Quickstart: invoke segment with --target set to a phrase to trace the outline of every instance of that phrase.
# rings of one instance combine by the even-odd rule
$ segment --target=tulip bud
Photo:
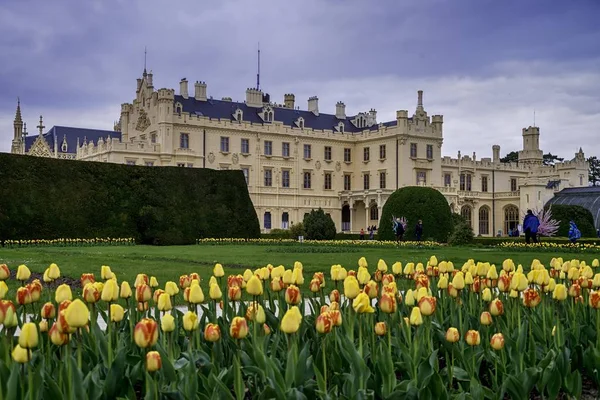
[[[490,341],[490,344],[493,349],[498,351],[503,349],[504,345],[504,338],[502,333],[497,333],[492,336],[492,337]]]
[[[359,314],[366,313],[372,313],[375,311],[371,305],[371,300],[365,292],[361,292],[352,302],[352,306],[355,312]]]
[[[151,373],[154,372],[158,371],[161,367],[162,366],[162,362],[160,354],[156,351],[151,351],[146,354],[146,370]]]
[[[40,311],[40,314],[42,318],[46,319],[50,319],[54,318],[56,314],[56,310],[54,304],[50,302],[46,302],[42,307]]]
[[[346,297],[351,300],[357,297],[360,292],[360,288],[357,279],[353,276],[348,276],[344,281],[344,292]]]
[[[248,326],[245,318],[239,317],[234,317],[231,323],[230,328],[230,336],[235,339],[243,339],[247,336],[248,332]]]
[[[422,325],[423,321],[421,313],[419,307],[413,307],[410,316],[410,324],[416,326]]]
[[[255,303],[251,303],[247,309],[246,314],[246,319],[262,324],[266,321],[266,317],[263,306],[259,304],[258,304],[255,310]]]
[[[475,346],[480,344],[480,335],[478,331],[474,330],[469,330],[467,333],[465,338],[468,345],[473,346]]]
[[[326,313],[322,313],[317,317],[316,322],[316,328],[317,332],[321,334],[325,334],[330,332],[333,326],[333,322],[329,313],[325,312]]]
[[[487,326],[492,324],[493,320],[492,321],[492,316],[489,312],[485,311],[481,313],[480,317],[480,321],[481,325]]]
[[[149,301],[152,297],[152,294],[151,289],[147,284],[143,283],[142,283],[136,287],[136,298],[137,302],[145,302]]]
[[[66,284],[63,284],[57,287],[55,294],[55,299],[56,303],[59,303],[65,300],[72,300],[72,294],[70,286]]]
[[[110,318],[112,322],[116,322],[117,323],[123,320],[124,316],[124,312],[125,312],[122,306],[118,304],[111,304],[110,307]]]
[[[302,321],[302,317],[299,310],[297,306],[292,306],[284,315],[281,321],[280,329],[285,333],[289,334],[296,333],[300,326]]]
[[[241,299],[242,293],[241,289],[239,286],[235,285],[233,286],[228,287],[228,297],[230,301],[238,301]]]
[[[183,289],[184,289],[190,286],[191,282],[191,280],[189,276],[187,275],[181,275],[179,279],[179,286]]]
[[[129,299],[132,295],[132,290],[128,282],[127,281],[123,281],[121,284],[120,289],[120,298],[125,299]],[[116,292],[119,294],[119,291]]]
[[[321,287],[320,281],[317,279],[313,278],[310,282],[309,285],[309,289],[312,293],[316,293],[320,291]]]
[[[114,274],[112,272],[110,267],[108,266],[101,266],[101,279],[106,280],[110,279],[112,278]]]
[[[264,324],[263,325],[264,334],[267,335],[271,334],[271,329],[266,323]]]
[[[175,330],[175,322],[174,317],[169,313],[167,313],[162,316],[161,321],[161,328],[163,332],[171,332]]]
[[[170,296],[174,296],[178,294],[179,293],[179,289],[176,283],[172,281],[168,281],[165,285],[165,292]]]
[[[115,279],[108,279],[105,283],[101,295],[101,299],[106,302],[113,302],[118,300],[119,296],[119,287]],[[122,284],[122,286],[126,284],[125,280]]]
[[[15,346],[12,352],[12,358],[15,362],[23,364],[28,362],[31,358],[31,354],[29,349],[26,349],[18,345],[16,346]]]
[[[184,330],[188,331],[192,331],[197,329],[199,324],[198,317],[195,312],[189,311],[184,314],[183,319],[183,324]]]
[[[409,289],[405,294],[404,302],[407,306],[411,307],[414,306],[416,301],[415,300],[414,293],[412,289]]]
[[[495,317],[502,315],[503,315],[504,312],[503,305],[502,301],[497,298],[490,302],[489,309],[490,314]]]
[[[489,288],[485,288],[482,293],[482,300],[487,302],[491,301],[492,297],[491,291]]]
[[[25,349],[29,349],[37,347],[38,343],[38,333],[36,324],[31,322],[22,324],[21,331],[19,338],[19,346]]]
[[[287,304],[292,305],[296,305],[300,303],[301,299],[301,295],[300,291],[298,287],[294,285],[289,285],[291,286],[288,286],[285,292],[285,300]]]
[[[83,290],[82,296],[85,302],[92,304],[96,303],[100,298],[101,294],[94,285],[90,283],[85,286]]]
[[[402,263],[400,262],[395,262],[392,266],[392,271],[394,275],[398,275],[402,274]]]
[[[387,326],[385,322],[377,322],[375,325],[374,330],[376,335],[380,336],[384,336],[387,332]]]
[[[423,316],[429,316],[433,314],[435,312],[437,299],[435,297],[431,296],[424,296],[419,300],[418,305],[420,312]]]
[[[202,290],[198,283],[192,284],[189,288],[189,295],[188,302],[192,304],[198,304],[203,302],[204,300],[204,295]]]
[[[459,330],[453,327],[450,327],[447,331],[445,337],[446,341],[450,343],[455,343],[459,341],[460,339],[460,335]]]
[[[64,312],[65,312],[65,319],[68,325],[73,328],[80,328],[88,324],[89,318],[89,311],[87,307],[80,299],[77,299],[71,303]]]
[[[38,325],[40,333],[43,333],[48,332],[49,327],[48,325],[48,321],[44,319],[42,319],[39,323]]]
[[[141,348],[148,348],[153,346],[157,342],[158,338],[158,327],[156,321],[150,318],[144,318],[137,323],[134,330],[134,340],[137,346]]]
[[[204,333],[204,337],[206,341],[211,342],[215,342],[219,341],[221,337],[221,333],[219,325],[217,324],[212,323],[208,323],[205,328]]]
[[[88,283],[94,283],[95,281],[94,274],[92,273],[83,273],[80,279],[81,287],[85,287]]]
[[[590,291],[589,303],[590,307],[594,308],[595,309],[599,309],[600,307],[600,292],[596,291],[592,291],[591,293]]]
[[[222,277],[225,275],[224,270],[221,264],[220,263],[216,263],[213,270],[213,275],[218,278]]]
[[[465,285],[465,279],[463,274],[460,270],[454,276],[452,282],[453,289],[460,290],[464,289]]]
[[[339,303],[340,301],[340,293],[337,289],[333,289],[330,294],[329,296],[330,302],[334,302]]]
[[[209,291],[209,295],[212,300],[220,300],[222,297],[222,292],[218,284],[214,283],[215,284],[210,285]]]
[[[55,280],[59,278],[60,276],[60,270],[56,263],[52,263],[49,267],[48,269],[49,271],[48,275],[51,280]]]
[[[252,295],[253,296],[259,296],[263,294],[263,286],[261,281],[257,276],[253,275],[247,282],[246,290],[248,294]]]
[[[10,271],[7,265],[5,264],[0,264],[0,281],[3,281],[9,278],[10,276]]]
[[[396,298],[392,295],[385,293],[381,296],[381,297],[379,301],[379,307],[382,312],[389,314],[393,313],[396,311],[397,305]]]
[[[30,277],[31,273],[27,266],[22,264],[23,265],[19,265],[17,270],[16,279],[20,281],[27,281]]]
[[[342,325],[342,316],[340,311],[338,310],[331,310],[330,308],[329,315],[330,317],[334,326],[338,326],[338,327]]]

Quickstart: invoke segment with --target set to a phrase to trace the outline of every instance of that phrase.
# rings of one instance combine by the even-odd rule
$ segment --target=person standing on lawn
[[[421,241],[423,230],[422,220],[419,219],[417,224],[415,228],[415,236],[417,241]]]
[[[529,244],[531,239],[534,244],[538,242],[537,234],[540,223],[538,217],[533,214],[531,210],[527,210],[527,213],[524,219],[523,227],[525,234],[526,243]]]
[[[581,233],[574,221],[570,220],[570,228],[568,233],[568,237],[571,242],[572,243],[576,243],[577,240],[581,238]]]
[[[398,246],[401,241],[402,241],[405,230],[401,220],[401,218],[396,218],[396,219],[393,224],[393,229],[396,236],[396,240]]]

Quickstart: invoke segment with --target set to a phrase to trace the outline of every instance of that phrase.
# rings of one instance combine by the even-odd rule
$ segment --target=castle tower
[[[523,140],[523,148],[518,154],[518,159],[519,163],[542,164],[543,160],[543,153],[539,146],[539,128],[531,126],[527,128],[523,128],[522,132]]]
[[[24,125],[21,114],[20,103],[20,99],[18,99],[17,107],[13,126],[14,130],[14,135],[11,149],[11,153],[19,154],[23,154],[24,150],[24,140],[23,129]]]

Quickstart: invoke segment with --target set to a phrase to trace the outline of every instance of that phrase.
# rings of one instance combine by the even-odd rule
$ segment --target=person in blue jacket
[[[523,225],[523,229],[525,234],[526,243],[529,244],[531,239],[534,244],[538,242],[537,236],[538,228],[540,224],[538,217],[533,214],[531,210],[527,210],[527,213],[524,219]]]
[[[568,234],[568,237],[571,242],[572,243],[576,243],[577,240],[581,238],[581,233],[574,221],[570,220],[570,226]]]

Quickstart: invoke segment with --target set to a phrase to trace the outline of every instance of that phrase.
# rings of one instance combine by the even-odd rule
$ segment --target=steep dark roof
[[[79,137],[79,145],[83,144],[85,138],[88,142],[93,142],[96,144],[101,137],[105,139],[110,136],[112,138],[121,139],[121,132],[105,130],[90,129],[58,126],[54,126],[47,132],[43,134],[43,136],[52,151],[54,150],[54,142],[57,141],[57,149],[59,153],[63,153],[62,148],[62,144],[65,137],[67,142],[67,153],[75,153],[77,146],[77,140]],[[25,137],[25,150],[28,151],[31,147],[39,135]]]
[[[259,117],[258,113],[262,111],[262,107],[250,107],[245,104],[247,103],[212,99],[205,101],[199,101],[192,97],[186,99],[179,95],[175,95],[174,103],[181,103],[183,107],[183,112],[188,112],[192,115],[204,116],[217,119],[221,119],[234,120],[235,111],[239,108],[243,113],[243,120],[253,123],[262,124],[263,120]],[[316,117],[312,112],[281,107],[272,107],[274,111],[274,120],[281,122],[285,125],[290,127],[299,129],[295,123],[299,117],[304,118],[304,127],[319,130],[334,130],[340,121],[344,122],[344,133],[350,133],[361,132],[366,129],[371,130],[375,130],[379,127],[377,123],[369,128],[357,128],[350,122],[355,116],[348,116],[342,120],[338,119],[335,115],[319,113]],[[384,126],[393,126],[397,125],[397,121],[392,121],[383,123]]]
[[[600,187],[597,186],[593,187],[566,188],[555,194],[555,196],[547,202],[547,205],[557,204],[558,205],[578,205],[590,210],[594,219],[596,229],[600,228]]]

